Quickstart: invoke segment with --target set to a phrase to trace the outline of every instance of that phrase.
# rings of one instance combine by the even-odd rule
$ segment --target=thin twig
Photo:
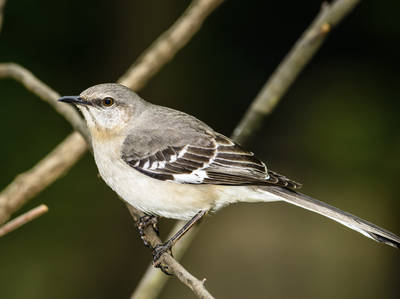
[[[186,285],[200,298],[205,298],[209,299],[214,298],[206,289],[204,286],[204,280],[199,280],[190,273],[181,265],[168,253],[163,253],[157,262],[168,270],[168,272],[176,276],[180,281]],[[152,269],[151,274],[145,273],[149,275],[154,275],[147,283],[147,285],[143,285],[139,292],[135,292],[134,296],[137,298],[144,298],[148,299],[157,297],[163,286],[163,284],[157,285],[158,282],[166,282],[167,278],[160,278],[163,276],[168,277],[159,270],[155,271],[153,264],[148,267]],[[162,243],[157,234],[151,226],[144,229],[144,235],[143,237],[148,244],[153,248]],[[136,223],[140,217],[146,215],[127,204],[127,207]],[[157,288],[152,289],[153,285]],[[154,277],[158,278],[155,281]]]
[[[17,217],[0,227],[0,237],[1,237],[12,231],[13,231],[27,223],[37,218],[42,215],[48,211],[48,207],[43,204]]]
[[[199,30],[204,21],[210,13],[214,11],[224,0],[194,0],[181,16],[177,20],[173,25],[158,38],[153,43],[126,72],[119,81],[123,85],[127,86],[136,91],[142,88],[154,74],[158,72],[163,65],[170,61],[181,48],[185,46],[188,42]]]
[[[266,115],[270,114],[282,97],[287,91],[293,82],[315,54],[322,44],[326,37],[333,27],[337,25],[361,0],[337,0],[331,4],[323,3],[321,10],[315,19],[298,40],[290,51],[260,91],[255,99],[234,131],[233,138],[240,143],[242,143],[254,135],[261,125]]]
[[[130,299],[148,299],[157,298],[163,288],[168,281],[169,277],[154,267],[150,264],[135,290]],[[174,246],[173,251],[175,260],[180,260],[183,256],[184,253],[199,230],[200,226],[196,224],[189,232],[185,234],[183,238],[178,241]],[[171,238],[184,224],[184,221],[179,221],[171,231],[167,239]]]

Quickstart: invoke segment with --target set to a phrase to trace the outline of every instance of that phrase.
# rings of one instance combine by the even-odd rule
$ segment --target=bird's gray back
[[[196,118],[185,113],[172,109],[155,105],[150,105],[147,109],[140,114],[137,118],[132,120],[132,128],[135,128],[128,135],[124,142],[121,153],[123,156],[136,159],[151,155],[170,146],[178,147],[190,144],[195,146],[206,147],[210,146],[211,140],[215,135],[215,132],[208,126]]]

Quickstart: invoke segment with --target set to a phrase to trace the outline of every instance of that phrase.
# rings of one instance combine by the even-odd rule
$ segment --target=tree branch
[[[263,87],[253,102],[236,128],[233,133],[233,138],[240,143],[250,138],[262,126],[262,121],[266,115],[270,114],[282,97],[287,91],[293,82],[315,54],[322,44],[332,27],[336,26],[361,0],[337,0],[331,4],[324,2],[320,12],[315,19],[298,40],[270,78]]]
[[[168,270],[168,272],[176,276],[180,281],[186,285],[200,298],[214,298],[206,289],[204,286],[205,279],[201,281],[195,277],[184,268],[168,253],[163,253],[157,262]],[[153,264],[148,267],[151,268],[150,273],[152,274],[148,274],[149,270],[147,271],[145,275],[150,276],[150,280],[138,291],[130,298],[152,298],[157,297],[163,286],[167,280],[168,276],[153,267]],[[150,226],[146,228],[145,227],[143,239],[153,248],[162,243],[154,229]],[[145,215],[145,214],[137,210],[128,204],[126,205],[136,223],[138,222],[139,218]],[[153,297],[148,297],[152,292]],[[164,283],[160,285],[156,285],[161,282]]]
[[[130,299],[148,299],[157,298],[159,294],[167,282],[169,277],[154,267],[150,264],[138,285],[135,290]],[[184,253],[194,238],[200,227],[199,225],[195,225],[189,232],[185,234],[183,238],[176,243],[173,248],[174,256],[175,260],[180,260],[183,256]],[[167,239],[171,238],[185,223],[182,221],[178,221],[177,223],[171,231]]]
[[[195,0],[190,5],[176,22],[158,38],[153,43],[138,59],[119,80],[120,83],[136,91],[142,88],[154,74],[158,72],[162,66],[169,62],[180,49],[185,46],[192,37],[198,32],[207,16],[217,8],[224,0]]]
[[[0,237],[1,237],[14,230],[15,230],[25,224],[37,218],[42,215],[48,211],[48,207],[43,204],[19,216],[7,223],[1,227],[0,228]]]

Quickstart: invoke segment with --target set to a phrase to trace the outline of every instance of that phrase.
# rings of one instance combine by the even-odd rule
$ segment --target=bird
[[[239,202],[265,202],[284,201],[327,217],[371,239],[400,249],[400,237],[374,224],[299,192],[301,184],[271,170],[251,152],[229,138],[215,131],[203,122],[192,116],[180,111],[147,102],[129,88],[115,83],[106,83],[93,86],[85,90],[78,96],[63,96],[58,101],[75,105],[82,113],[88,126],[95,161],[100,175],[109,187],[115,191],[126,203],[145,213],[148,217],[143,220],[143,225],[148,225],[152,217],[163,217],[188,221],[186,225],[165,243],[155,247],[153,253],[155,261],[163,253],[170,250],[180,237],[208,213],[216,211],[228,205]]]

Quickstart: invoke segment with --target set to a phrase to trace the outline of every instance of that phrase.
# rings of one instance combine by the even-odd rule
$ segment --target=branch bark
[[[180,281],[186,285],[200,298],[210,299],[214,298],[206,289],[204,286],[205,279],[200,280],[195,277],[177,262],[176,257],[174,259],[169,253],[163,253],[158,262],[170,273],[176,276]],[[148,278],[145,284],[142,284],[142,288],[135,292],[135,294],[130,298],[153,298],[157,297],[162,288],[165,284],[168,278],[166,275],[157,269],[156,270],[151,264],[145,274]],[[143,238],[152,248],[162,243],[157,234],[151,226],[145,228]],[[127,204],[127,207],[136,223],[138,222],[139,218],[146,215]]]
[[[333,27],[337,25],[345,16],[349,14],[352,10],[361,0],[336,0],[331,4],[324,2],[320,11],[315,19],[301,36],[270,78],[262,88],[257,96],[234,131],[232,136],[237,142],[242,143],[252,137],[261,126],[263,118],[271,113],[282,97],[287,91],[291,85],[318,50]]]
[[[13,231],[25,224],[37,218],[42,215],[48,211],[48,207],[43,204],[19,216],[7,223],[1,227],[0,228],[0,237],[1,237],[12,231]]]
[[[169,277],[154,267],[150,264],[138,285],[135,290],[130,299],[148,299],[157,298],[162,289],[168,281]],[[175,260],[179,260],[181,259],[193,240],[195,236],[198,232],[200,227],[199,225],[195,225],[191,230],[186,233],[182,239],[174,245],[173,250]],[[170,233],[167,239],[171,238],[185,223],[184,221],[178,221],[173,228]]]

